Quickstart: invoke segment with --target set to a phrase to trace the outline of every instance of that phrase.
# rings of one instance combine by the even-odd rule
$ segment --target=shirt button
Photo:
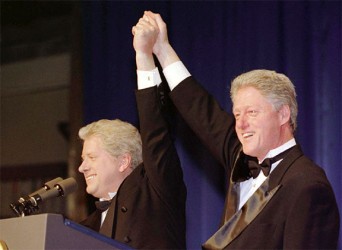
[[[121,211],[125,213],[126,212],[129,210],[124,206],[122,206],[121,209]]]

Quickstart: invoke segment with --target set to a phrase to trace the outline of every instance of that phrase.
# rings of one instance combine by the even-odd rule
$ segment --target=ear
[[[290,123],[290,119],[291,113],[290,109],[288,105],[283,105],[279,111],[279,117],[281,125],[283,125],[287,123]]]
[[[131,165],[132,159],[131,155],[127,153],[124,154],[118,157],[119,161],[119,170],[120,172],[124,172],[128,169],[130,169]]]

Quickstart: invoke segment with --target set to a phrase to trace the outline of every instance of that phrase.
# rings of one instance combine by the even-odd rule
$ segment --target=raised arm
[[[152,183],[162,196],[170,198],[167,200],[171,201],[180,195],[184,200],[185,188],[183,180],[183,175],[178,156],[169,132],[168,125],[165,120],[160,108],[160,99],[158,95],[157,86],[154,86],[136,91],[136,96],[143,147],[143,159],[146,171]],[[132,32],[134,36],[133,45],[136,52],[136,58],[137,70],[149,71],[155,69],[152,50],[154,44],[159,32],[157,25],[153,19],[145,16],[139,20],[136,26],[133,27]]]
[[[229,157],[233,154],[236,154],[239,149],[239,145],[234,128],[234,120],[232,116],[228,114],[220,107],[218,103],[205,89],[200,86],[187,70],[170,44],[168,39],[167,30],[167,26],[159,14],[158,15],[147,10],[144,14],[144,18],[151,20],[145,25],[150,25],[158,29],[157,38],[153,40],[154,43],[152,51],[156,55],[158,60],[163,68],[163,71],[171,90],[170,96],[177,109],[186,122],[220,163],[225,166],[232,166],[231,160],[235,157]],[[150,45],[153,41],[149,40]]]

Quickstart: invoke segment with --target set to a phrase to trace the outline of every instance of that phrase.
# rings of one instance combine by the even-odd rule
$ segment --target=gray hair
[[[131,123],[124,122],[118,119],[112,120],[103,119],[98,121],[91,123],[83,127],[79,131],[79,136],[83,141],[89,138],[94,136],[98,138],[102,141],[104,149],[110,154],[114,157],[120,156],[126,153],[130,154],[132,158],[132,167],[133,169],[137,166],[142,162],[142,143],[140,134],[137,128],[130,124]]]
[[[297,104],[295,88],[293,84],[289,78],[283,74],[268,70],[260,69],[258,70],[253,70],[242,74],[237,77],[232,81],[230,93],[231,99],[234,106],[235,97],[238,90],[245,87],[251,86],[258,90],[273,106],[275,110],[279,111],[283,105],[288,105],[290,109],[291,114],[290,119],[290,124],[294,133],[295,129],[296,131],[297,123],[298,106]]]

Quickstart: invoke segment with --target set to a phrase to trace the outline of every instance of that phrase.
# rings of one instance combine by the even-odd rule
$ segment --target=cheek
[[[277,117],[268,117],[267,120],[269,122],[264,122],[263,128],[264,136],[271,140],[272,140],[276,138],[280,132],[280,125],[278,121]]]
[[[241,143],[243,141],[243,137],[242,137],[241,133],[237,133],[238,138]],[[238,131],[237,128],[236,131]]]
[[[101,174],[103,178],[103,180],[109,182],[114,179],[117,174],[117,172],[115,168],[116,166],[111,162],[103,162],[103,164],[101,166]]]

